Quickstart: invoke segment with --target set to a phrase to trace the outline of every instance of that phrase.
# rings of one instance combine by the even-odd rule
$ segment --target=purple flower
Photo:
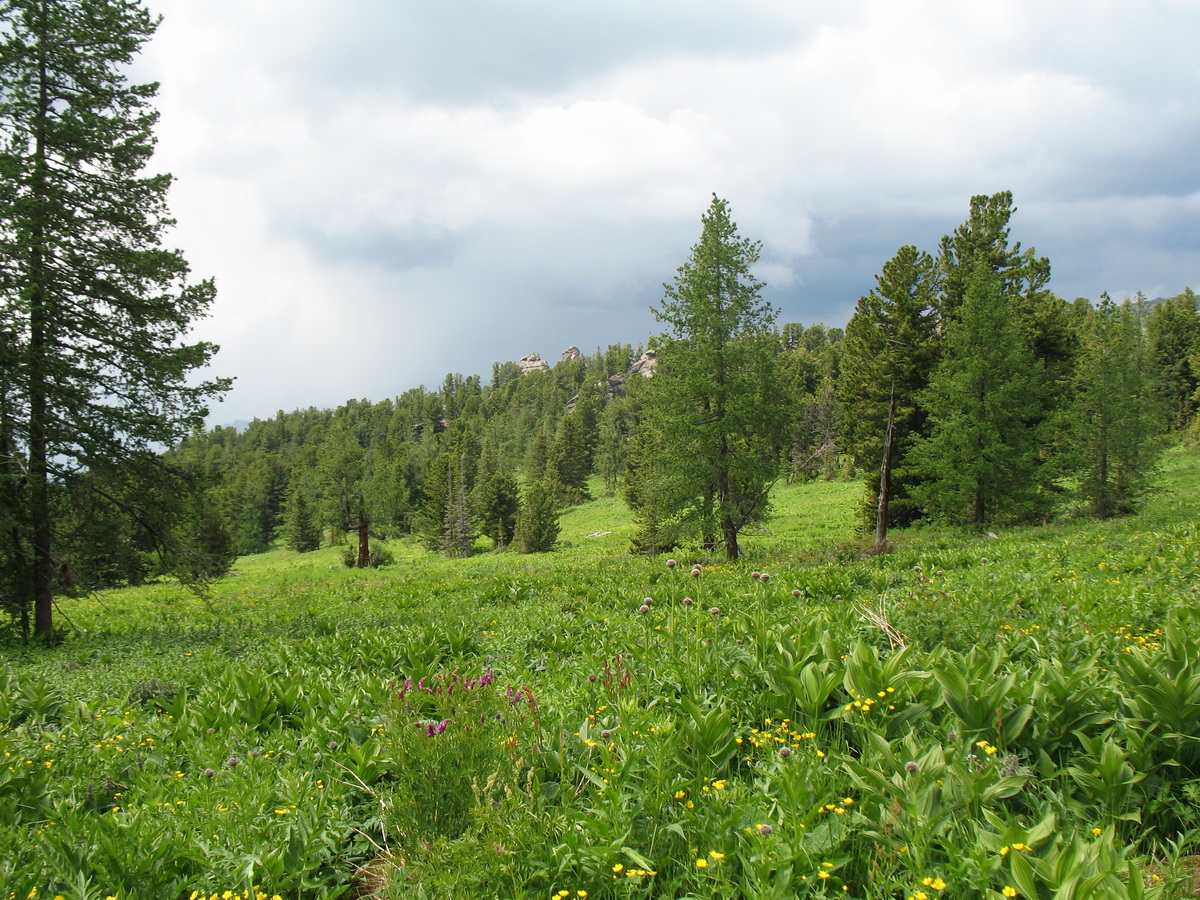
[[[436,725],[432,724],[428,724],[426,727],[426,736],[431,737],[442,734],[445,730],[448,724],[448,720],[443,720]]]
[[[491,683],[494,677],[494,673],[492,670],[488,670],[488,671],[479,681],[479,686],[482,687],[486,686]]]

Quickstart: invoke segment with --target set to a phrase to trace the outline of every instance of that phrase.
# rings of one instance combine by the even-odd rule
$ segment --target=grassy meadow
[[[858,484],[781,485],[770,527],[747,537],[744,563],[693,555],[639,559],[626,554],[632,527],[622,502],[604,498],[563,514],[561,548],[547,555],[484,554],[465,560],[442,560],[409,543],[391,543],[397,563],[379,570],[344,570],[337,547],[302,555],[281,550],[246,558],[202,599],[168,582],[58,602],[76,633],[53,649],[0,648],[0,898],[506,898],[989,898],[1192,897],[1200,822],[1200,453],[1177,449],[1165,457],[1161,487],[1140,516],[1102,522],[1081,518],[988,534],[929,527],[895,533],[893,554],[868,557],[855,530]]]

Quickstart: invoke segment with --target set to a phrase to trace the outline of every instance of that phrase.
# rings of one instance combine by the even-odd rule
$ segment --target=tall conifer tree
[[[983,254],[977,259],[955,322],[946,334],[943,359],[921,399],[931,418],[931,435],[917,443],[914,454],[927,479],[914,490],[926,508],[942,518],[967,523],[1027,519],[1037,511],[1043,485],[1039,464],[1037,430],[1044,387],[1041,364],[1028,351],[1019,332],[1001,278]]]
[[[654,315],[670,329],[658,344],[659,367],[644,393],[643,426],[657,431],[657,440],[641,444],[660,448],[653,458],[639,461],[640,475],[658,483],[655,490],[641,492],[658,506],[648,517],[656,522],[685,521],[694,526],[705,546],[721,545],[730,560],[740,557],[739,535],[745,527],[766,517],[770,484],[778,477],[786,413],[775,394],[777,340],[773,328],[777,312],[761,297],[762,284],[751,272],[760,255],[760,244],[740,236],[725,201],[715,196],[702,219],[702,236],[671,284],[665,285],[664,300]]]
[[[4,332],[9,440],[23,458],[21,540],[29,549],[35,628],[40,635],[52,631],[54,561],[50,482],[70,477],[94,460],[115,460],[161,443],[171,444],[203,421],[206,401],[229,386],[224,381],[195,381],[189,373],[206,364],[216,349],[212,344],[182,342],[193,320],[205,313],[215,294],[212,281],[188,284],[188,266],[180,253],[162,248],[163,233],[172,224],[165,206],[171,176],[142,174],[153,152],[156,115],[150,104],[157,85],[130,85],[122,71],[154,31],[158,21],[132,0],[0,0],[0,332]]]

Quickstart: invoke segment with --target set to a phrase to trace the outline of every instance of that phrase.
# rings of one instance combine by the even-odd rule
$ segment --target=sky
[[[661,330],[650,311],[700,235],[700,220],[714,193],[728,201],[741,235],[762,242],[759,276],[781,322],[843,326],[883,265],[905,243],[930,251],[966,218],[971,195],[1013,191],[1012,239],[1051,259],[1053,291],[1063,297],[1171,296],[1200,283],[1200,0],[838,0],[609,0],[604,4],[537,0],[148,0],[163,21],[134,64],[132,80],[160,82],[155,170],[173,173],[170,245],[182,249],[196,277],[214,277],[219,297],[193,336],[222,345],[210,371],[238,379],[209,422],[225,424],[309,406],[334,407],[354,397],[379,401],[423,384],[435,390],[449,371],[490,378],[492,364],[536,352],[553,363],[572,344],[587,353],[614,343],[640,344]]]

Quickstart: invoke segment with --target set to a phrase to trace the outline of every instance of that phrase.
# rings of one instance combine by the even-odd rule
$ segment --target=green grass
[[[77,632],[53,649],[6,648],[0,676],[0,883],[17,896],[191,898],[193,891],[324,899],[373,889],[380,897],[706,897],[1004,897],[1003,887],[1027,897],[1190,896],[1189,863],[1200,821],[1200,558],[1198,453],[1179,449],[1165,457],[1162,489],[1139,516],[1102,523],[1082,518],[980,534],[931,526],[893,533],[894,553],[868,557],[855,527],[858,484],[778,485],[770,525],[746,536],[747,559],[734,563],[680,551],[679,566],[626,554],[633,527],[621,501],[605,497],[563,514],[560,548],[551,554],[486,553],[466,560],[442,560],[411,542],[391,542],[397,563],[381,570],[345,570],[338,547],[301,555],[282,550],[246,558],[203,599],[166,583],[59,602]]]

